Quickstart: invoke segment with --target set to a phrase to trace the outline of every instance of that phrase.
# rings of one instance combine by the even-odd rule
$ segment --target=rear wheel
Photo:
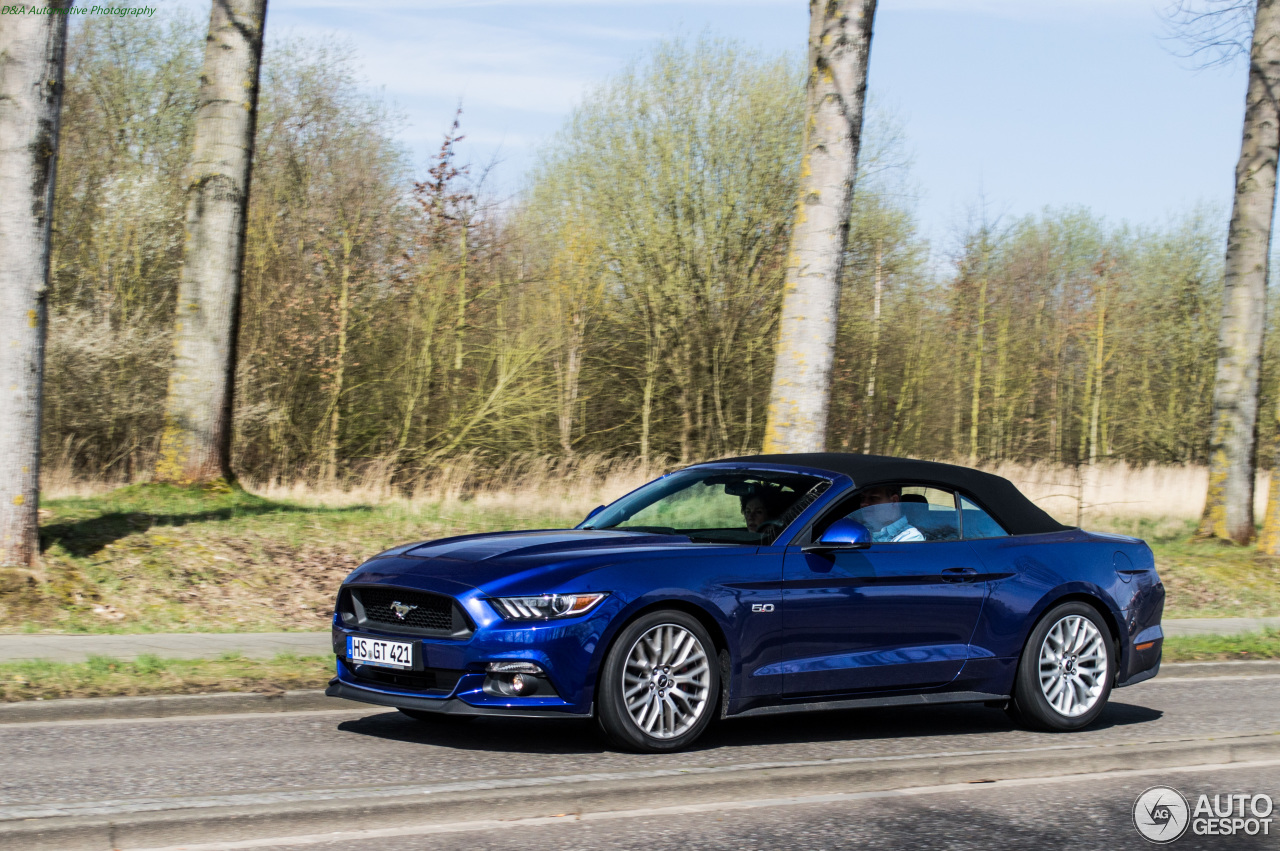
[[[704,732],[718,707],[720,663],[711,638],[697,619],[681,611],[651,612],[624,628],[611,648],[603,666],[599,685],[597,721],[604,733],[616,746],[643,752],[670,752],[686,748]]]
[[[1068,731],[1084,728],[1097,719],[1104,709],[1114,681],[1114,656],[1110,632],[1097,611],[1085,603],[1071,602],[1057,606],[1042,618],[1030,635],[1021,655],[1010,713],[1028,725],[1051,731]]]

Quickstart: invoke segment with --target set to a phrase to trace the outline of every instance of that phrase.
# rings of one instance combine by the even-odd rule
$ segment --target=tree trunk
[[[872,446],[872,432],[874,424],[874,414],[881,328],[881,315],[883,282],[882,277],[882,240],[877,240],[874,280],[872,345],[869,361],[869,375],[866,393],[866,410],[864,420],[863,454],[870,454]]]
[[[233,478],[230,462],[231,420],[245,229],[256,120],[259,74],[267,0],[213,0],[202,73],[191,163],[187,178],[186,236],[174,327],[174,357],[169,383],[157,479],[175,482],[205,482]]]
[[[1097,464],[1099,440],[1099,428],[1102,404],[1105,361],[1105,337],[1109,288],[1104,282],[1096,325],[1095,354],[1093,371],[1094,381],[1092,402],[1089,427],[1089,441],[1088,462],[1091,467]]]
[[[830,379],[836,335],[838,301],[863,121],[869,53],[876,0],[810,0],[810,26],[805,143],[797,204],[786,271],[779,338],[772,381],[764,450],[768,452],[820,451],[824,449],[830,396]]]
[[[971,389],[970,409],[969,462],[970,466],[976,465],[978,458],[979,422],[985,342],[985,318],[988,286],[987,265],[984,252],[983,268],[978,298],[977,334],[974,349],[974,366]]]
[[[570,326],[562,363],[557,363],[555,369],[559,385],[559,398],[558,427],[560,447],[565,457],[570,458],[574,457],[573,438],[574,414],[579,402],[581,365],[585,333],[583,311],[574,308],[570,317]]]
[[[410,367],[412,374],[396,450],[397,459],[407,446],[411,431],[416,407],[421,402],[429,413],[429,403],[432,391],[432,377],[434,369],[434,358],[433,349],[435,328],[440,310],[440,301],[433,295],[425,309],[420,304],[417,310],[422,339],[414,364]]]
[[[1009,331],[1011,320],[1011,311],[1007,305],[997,321],[996,346],[996,364],[992,390],[992,412],[991,459],[997,462],[1005,459],[1008,439],[1006,428],[1012,419],[1006,407],[1005,395],[1006,373],[1008,362]],[[1008,408],[1012,408],[1011,401]]]
[[[646,356],[642,395],[640,450],[641,466],[647,476],[650,468],[651,456],[652,416],[657,374],[660,363],[659,340],[650,339]]]
[[[49,279],[50,239],[59,133],[69,0],[53,0],[30,8],[48,13],[0,16],[0,339],[0,565],[34,568],[38,555],[38,510],[42,388]]]
[[[469,254],[468,237],[468,224],[465,219],[461,222],[460,237],[460,263],[458,283],[458,293],[454,326],[454,352],[453,369],[450,388],[450,405],[456,408],[460,406],[460,391],[465,352],[466,314],[468,303],[468,294],[467,279]]]
[[[1273,556],[1280,555],[1280,429],[1278,429],[1273,448],[1273,465],[1267,504],[1262,530],[1257,543],[1257,551]],[[1278,397],[1275,410],[1276,424],[1280,427],[1280,399]]]
[[[344,228],[342,243],[343,256],[339,274],[339,289],[336,362],[334,377],[330,391],[328,432],[324,465],[321,476],[322,481],[331,484],[337,479],[337,460],[341,421],[341,399],[344,387],[350,316],[351,255],[354,248],[353,239],[348,229]]]
[[[1254,537],[1253,499],[1259,378],[1262,355],[1270,242],[1275,201],[1277,160],[1280,143],[1280,0],[1257,0],[1241,151],[1236,171],[1235,195],[1225,260],[1223,311],[1219,332],[1210,441],[1210,482],[1198,534],[1246,543]]]

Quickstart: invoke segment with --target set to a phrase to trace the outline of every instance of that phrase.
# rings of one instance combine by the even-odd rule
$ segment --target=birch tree
[[[765,452],[821,451],[824,447],[830,398],[829,382],[834,356],[838,301],[863,122],[869,54],[876,0],[811,0],[805,137],[799,189],[786,272],[782,308],[764,444]]]
[[[1227,242],[1222,316],[1219,332],[1209,456],[1209,484],[1199,535],[1248,543],[1254,536],[1253,498],[1259,383],[1262,358],[1269,254],[1276,193],[1277,158],[1280,154],[1280,13],[1278,0],[1255,0],[1242,145],[1236,170],[1234,201]],[[1223,21],[1237,20],[1248,4],[1232,0],[1210,5],[1201,20],[1211,25],[1201,31],[1219,51],[1224,43]]]
[[[28,7],[28,14],[10,14],[0,18],[0,299],[0,565],[34,567],[38,554],[38,506],[42,387],[53,204],[69,0],[50,0]]]
[[[267,0],[213,0],[203,65],[191,163],[186,178],[187,206],[183,269],[179,286],[174,329],[174,355],[166,402],[157,479],[176,482],[205,482],[234,479],[230,461],[231,419],[245,228],[256,122],[260,67]]]

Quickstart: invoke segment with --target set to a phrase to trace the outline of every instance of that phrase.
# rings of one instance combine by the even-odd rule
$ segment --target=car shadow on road
[[[339,731],[411,744],[419,744],[464,750],[552,755],[603,753],[609,749],[590,719],[547,720],[487,718],[418,721],[392,710],[337,724]]]
[[[897,707],[890,709],[855,709],[733,719],[714,725],[689,749],[693,751],[765,745],[812,744],[846,741],[864,743],[881,740],[1018,733],[1022,736],[1056,738],[1059,734],[1032,732],[1014,723],[1003,711],[974,704],[943,707]],[[612,750],[589,720],[543,720],[484,718],[465,723],[452,720],[415,721],[395,711],[378,713],[338,724],[339,731],[406,743],[466,750],[550,755],[600,753]],[[1139,705],[1112,702],[1084,735],[1159,721],[1163,712]]]

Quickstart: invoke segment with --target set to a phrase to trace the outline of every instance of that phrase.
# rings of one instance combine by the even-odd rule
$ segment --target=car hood
[[[750,550],[741,546],[693,542],[686,536],[603,530],[550,530],[470,535],[400,547],[369,560],[350,577],[350,581],[394,582],[398,579],[431,577],[493,592],[527,593],[522,587],[528,580],[537,583],[538,592],[556,590],[553,586],[601,566],[632,560],[679,556],[697,549],[699,556],[722,552],[742,553]]]

